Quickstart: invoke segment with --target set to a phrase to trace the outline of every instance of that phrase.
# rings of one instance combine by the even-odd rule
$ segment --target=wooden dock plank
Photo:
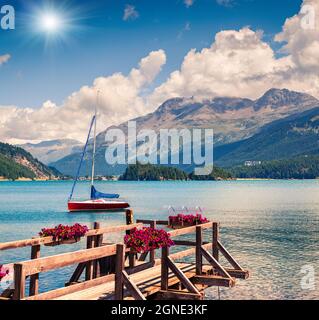
[[[130,275],[130,279],[138,286],[140,290],[146,297],[151,295],[161,290],[161,267],[157,266],[138,273]],[[79,291],[56,298],[55,300],[101,300],[105,299],[108,300],[113,298],[115,285],[114,281],[110,281],[108,282],[94,287]],[[197,268],[192,264],[180,263],[175,264],[183,271],[188,278],[192,278],[196,274],[195,269]],[[174,276],[174,275],[171,271],[169,274],[169,287],[179,282],[178,278]],[[128,297],[131,295],[125,290],[125,296]]]

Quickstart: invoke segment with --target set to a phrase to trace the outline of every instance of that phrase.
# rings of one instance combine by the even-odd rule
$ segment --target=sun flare
[[[54,13],[47,13],[42,16],[40,20],[40,25],[43,30],[47,32],[54,32],[58,30],[61,26],[61,19]]]

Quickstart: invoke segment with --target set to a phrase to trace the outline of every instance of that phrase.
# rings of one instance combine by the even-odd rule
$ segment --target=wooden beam
[[[247,280],[249,277],[250,276],[250,272],[246,270],[240,270],[226,269],[226,270],[230,275],[232,277],[239,279]]]
[[[98,277],[100,274],[100,269],[99,260],[97,259],[98,260],[94,260],[93,265],[93,277],[94,279]],[[98,235],[94,237],[94,247],[101,247],[103,242],[103,235]],[[94,229],[98,230],[99,229],[101,228],[100,223],[96,222],[94,224]]]
[[[76,269],[71,277],[69,281],[69,283],[73,283],[78,282],[81,276],[85,269],[87,264],[85,263],[80,263],[76,268]]]
[[[85,280],[88,281],[92,279],[93,279],[93,261],[89,260],[91,261],[87,261],[86,264]],[[93,248],[94,244],[94,236],[90,236],[88,237],[87,238],[87,245],[86,247],[89,251],[89,249]]]
[[[218,242],[219,238],[219,225],[216,221],[215,223],[214,221],[212,230],[213,234],[213,241],[212,239],[213,244],[212,248],[213,256],[218,262],[219,258]]]
[[[130,268],[126,269],[127,274],[131,275],[132,274],[140,272],[153,267],[155,266],[155,262],[147,262],[142,264],[141,264],[134,267],[135,268]],[[160,258],[157,264],[158,266],[160,263]]]
[[[197,275],[201,275],[202,273],[202,265],[203,263],[202,258],[202,254],[201,249],[203,241],[203,237],[202,228],[198,226],[197,228],[196,226],[196,273]]]
[[[131,294],[135,300],[146,300],[146,299],[142,293],[139,289],[136,284],[133,283],[128,275],[125,271],[122,271],[122,273],[124,284]]]
[[[13,296],[14,292],[14,289],[9,288],[5,289],[0,295],[0,298],[4,299],[7,300],[5,299],[9,299]]]
[[[139,259],[137,260],[142,262],[145,261],[149,253],[150,252],[146,252],[141,254]]]
[[[155,300],[185,300],[189,301],[194,300],[203,300],[203,296],[202,294],[198,294],[181,291],[176,290],[172,290],[164,291],[162,290],[155,294]]]
[[[165,291],[169,290],[168,289],[168,280],[169,272],[168,265],[167,261],[169,253],[169,248],[167,247],[163,247],[161,251],[162,252],[161,261],[161,289]]]
[[[14,264],[14,292],[13,299],[16,300],[20,300],[24,298],[25,296],[25,278],[26,278],[24,266],[20,264]]]
[[[191,279],[192,283],[197,284],[208,286],[228,287],[229,288],[234,286],[235,285],[235,281],[232,279],[219,276],[209,276],[199,275],[201,276],[196,276]]]
[[[116,255],[116,245],[110,245],[91,249],[87,250],[87,249],[71,252],[48,257],[40,258],[35,260],[31,260],[18,263],[23,265],[25,269],[26,276],[42,272],[44,272],[78,263],[90,261],[108,256]]]
[[[201,250],[202,254],[209,263],[215,268],[216,268],[219,273],[223,276],[231,279],[231,277],[224,267],[206,250],[202,247]]]
[[[136,254],[133,249],[130,249],[130,252],[128,254],[129,262],[129,266],[130,268],[134,268],[136,265]]]
[[[232,266],[234,269],[243,271],[244,270],[231,255],[227,250],[221,243],[220,241],[217,241],[217,244],[218,248],[223,255]]]
[[[176,246],[185,246],[196,247],[196,241],[180,240],[174,240],[175,247]],[[203,242],[203,244],[209,244],[209,242]]]
[[[189,227],[176,230],[171,231],[168,233],[172,236],[170,237],[175,237],[186,234],[190,233],[194,233],[196,231],[196,227],[198,226],[193,226]],[[208,222],[210,223],[207,223],[199,225],[203,230],[206,229],[211,228],[213,224],[213,222]]]
[[[29,294],[30,296],[38,294],[39,284],[39,274],[33,274],[35,275],[31,275],[30,279]],[[40,245],[36,245],[31,248],[31,258],[32,260],[40,258],[40,251],[41,247]]]
[[[51,300],[56,299],[62,296],[70,294],[77,292],[97,286],[108,282],[115,281],[115,276],[116,275],[113,274],[105,276],[99,278],[88,281],[75,284],[62,288],[57,289],[47,292],[39,294],[38,295],[25,298],[24,300]]]
[[[150,262],[154,262],[155,260],[155,250],[151,250],[150,253]],[[152,221],[150,225],[151,228],[155,229],[157,228],[157,224],[156,221]]]
[[[22,248],[23,247],[40,245],[49,244],[53,242],[53,238],[51,237],[42,237],[44,238],[39,237],[39,238],[28,239],[15,241],[10,242],[0,243],[0,251],[12,249]],[[143,226],[143,224],[141,223],[137,223],[135,224],[129,225],[115,226],[103,228],[96,230],[93,229],[88,231],[85,237],[111,233],[115,233],[117,232],[130,230],[134,228],[139,228]]]
[[[188,291],[192,293],[199,294],[200,294],[198,290],[184,274],[175,264],[171,259],[168,255],[167,259],[166,259],[168,267],[170,268],[177,277]]]
[[[116,261],[115,280],[115,296],[114,294],[115,300],[123,300],[123,287],[124,283],[123,279],[123,275],[125,260],[125,248],[123,244],[118,244],[116,247],[117,254],[116,255]]]
[[[137,218],[136,223],[141,223],[150,225],[154,220],[153,220],[138,219]],[[156,220],[156,224],[159,225],[168,225],[169,223],[169,222],[165,220],[166,221],[162,220]]]
[[[127,209],[126,212],[126,224],[129,225],[130,225],[134,224],[134,214],[132,209]]]

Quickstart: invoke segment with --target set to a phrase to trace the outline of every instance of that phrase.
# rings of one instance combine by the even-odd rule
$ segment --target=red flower
[[[171,239],[169,234],[165,230],[161,230],[148,227],[148,228],[145,227],[139,230],[137,229],[132,229],[131,234],[124,236],[124,242],[128,248],[132,248],[135,252],[142,253],[147,252],[151,250],[155,250],[164,247],[170,247],[174,245],[174,243]]]
[[[55,241],[60,241],[65,240],[76,239],[84,236],[88,231],[89,230],[87,226],[83,226],[77,223],[75,225],[71,226],[65,225],[67,226],[65,226],[61,224],[53,228],[43,228],[39,234],[42,237],[49,237],[49,236],[53,237],[54,242]]]
[[[190,214],[189,215],[179,214],[176,216],[170,216],[169,219],[171,225],[174,224],[185,224],[192,225],[203,224],[209,222],[209,220],[201,214],[197,213],[196,215]]]
[[[0,281],[6,276],[9,274],[9,270],[4,268],[3,269],[3,265],[0,265]]]

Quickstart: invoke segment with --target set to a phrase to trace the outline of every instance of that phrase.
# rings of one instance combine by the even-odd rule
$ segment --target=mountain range
[[[43,141],[37,144],[28,143],[24,144],[18,146],[24,149],[30,153],[36,158],[40,161],[45,164],[50,164],[48,163],[54,162],[65,157],[70,154],[80,151],[83,146],[81,142],[75,140],[69,139],[62,139],[60,140]]]
[[[23,178],[32,179],[48,180],[57,178],[60,174],[56,169],[48,167],[33,157],[30,153],[19,147],[18,147],[3,143],[0,143],[0,179],[10,179],[14,180]]]
[[[215,164],[226,167],[242,164],[246,161],[255,161],[276,160],[293,158],[301,156],[318,155],[319,151],[319,107],[275,121],[263,127],[259,133],[248,139],[218,147],[214,151]]]
[[[310,95],[285,89],[272,89],[256,100],[225,97],[219,97],[203,101],[198,101],[194,98],[177,98],[168,100],[152,113],[135,119],[138,131],[142,129],[152,129],[158,132],[160,129],[205,128],[214,128],[215,159],[219,165],[229,166],[253,159],[264,160],[274,159],[278,157],[286,158],[293,155],[318,152],[314,141],[316,137],[316,116],[319,101]],[[107,146],[105,142],[106,129],[97,136],[96,173],[100,175],[115,175],[123,173],[125,166],[108,166],[105,161],[105,150]],[[74,175],[80,159],[80,149],[59,160],[49,163],[66,175]],[[81,174],[86,175],[90,173],[91,155],[87,154]],[[127,122],[113,128],[118,128],[127,132]]]

